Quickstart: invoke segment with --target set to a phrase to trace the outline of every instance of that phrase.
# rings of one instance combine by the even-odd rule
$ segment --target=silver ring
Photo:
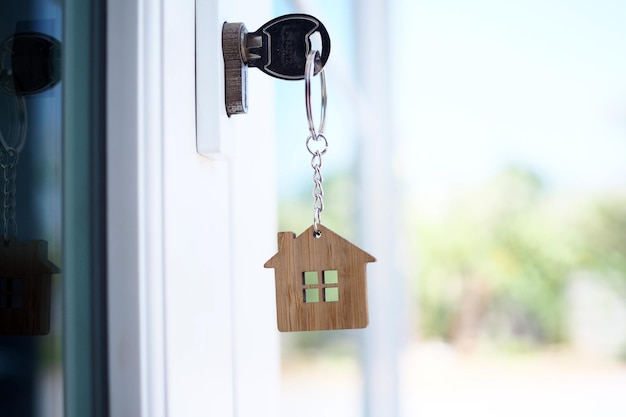
[[[315,156],[319,154],[319,156],[325,155],[328,149],[328,143],[327,139],[324,135],[320,133],[316,137],[312,136],[308,136],[306,140],[306,146],[311,155]],[[311,149],[310,144],[310,140],[312,139],[318,142],[318,144],[320,140],[323,140],[323,144],[324,144],[323,148],[319,150],[315,150]]]
[[[316,65],[320,65],[320,55],[319,51],[310,51],[307,57],[305,68],[305,97],[306,111],[309,128],[312,137],[317,140],[318,135],[324,132],[326,113],[327,99],[326,82],[324,70],[322,67],[319,71],[321,86],[321,112],[319,125],[317,129],[316,129],[313,117],[311,105],[311,79],[315,74]]]
[[[10,145],[5,138],[0,128],[0,146],[7,152],[12,149],[19,153],[23,148],[26,140],[27,120],[25,99],[19,95],[12,95],[15,99],[16,117],[17,131],[15,135],[15,139],[14,144]]]

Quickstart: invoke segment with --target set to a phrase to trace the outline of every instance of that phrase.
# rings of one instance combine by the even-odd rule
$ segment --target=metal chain
[[[6,149],[0,148],[0,166],[3,172],[3,211],[2,215],[3,219],[3,235],[5,243],[9,241],[9,234],[12,230],[13,235],[17,235],[16,208],[16,185],[17,167],[19,160],[19,154],[15,148],[10,147]]]
[[[321,172],[322,162],[322,156],[327,152],[328,146],[328,142],[326,138],[323,134],[318,134],[315,136],[308,136],[306,143],[307,149],[312,156],[311,163],[314,172],[313,175],[313,182],[314,184],[312,194],[314,198],[313,209],[313,219],[314,233],[316,237],[321,236],[321,232],[318,228],[318,225],[321,224],[321,214],[324,209],[324,203],[323,199],[324,195],[323,184],[323,177]]]
[[[9,233],[13,233],[17,237],[16,206],[16,187],[17,167],[19,160],[19,154],[25,145],[27,129],[27,112],[25,100],[23,96],[10,93],[15,100],[14,109],[10,107],[9,114],[15,117],[14,121],[15,126],[11,126],[8,130],[9,137],[5,137],[0,129],[0,166],[2,182],[2,208],[3,236],[5,245],[9,240]]]
[[[316,128],[313,118],[311,106],[311,79],[314,75],[315,65],[320,59],[320,55],[318,51],[310,51],[307,57],[305,68],[305,101],[307,118],[310,134],[306,140],[306,145],[307,149],[312,156],[311,163],[313,170],[313,181],[314,185],[312,194],[314,198],[313,209],[313,225],[314,235],[317,239],[321,236],[321,232],[318,227],[321,222],[321,214],[324,209],[324,202],[323,177],[321,172],[322,162],[322,156],[327,152],[328,146],[328,142],[323,133],[325,124],[327,99],[325,75],[323,68],[319,71],[321,87],[321,117],[318,127]]]
[[[324,208],[324,203],[323,199],[324,195],[323,185],[323,177],[321,172],[322,160],[320,152],[318,151],[312,156],[311,165],[314,171],[313,178],[314,187],[313,188],[312,194],[314,198],[314,202],[313,206],[314,214],[313,218],[315,229],[315,233],[318,234],[317,225],[321,223],[321,214]]]
[[[324,177],[322,175],[322,155],[324,155],[328,149],[328,142],[324,135],[319,134],[317,137],[309,136],[306,142],[306,146],[312,156],[311,161],[311,168],[313,168],[313,231],[316,237],[320,237],[322,233],[317,226],[322,223],[322,211],[324,211],[324,188],[322,185],[324,181]],[[316,149],[311,149],[311,139],[312,139],[319,144],[323,144],[323,147]]]

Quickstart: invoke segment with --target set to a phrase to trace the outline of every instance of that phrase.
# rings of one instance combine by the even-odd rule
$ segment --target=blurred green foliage
[[[358,204],[354,181],[351,175],[345,174],[326,177],[323,184],[325,206],[321,216],[322,223],[326,225],[342,236],[348,239],[353,239],[356,231],[356,220]],[[292,231],[298,235],[313,224],[313,204],[314,200],[312,194],[313,184],[311,180],[310,188],[303,188],[302,192],[293,198],[281,201],[279,207],[279,230],[284,231]]]
[[[499,346],[528,347],[558,344],[567,341],[566,311],[566,292],[569,279],[580,271],[593,272],[626,298],[626,194],[580,192],[558,193],[545,186],[539,176],[529,170],[514,165],[482,185],[439,197],[417,198],[405,207],[410,236],[398,236],[405,241],[412,241],[409,278],[418,332],[422,337],[441,339],[461,346],[481,341],[494,342]],[[349,239],[354,239],[358,206],[356,188],[351,175],[339,175],[326,179],[324,223]],[[311,225],[313,197],[307,191],[293,199],[280,204],[280,229],[300,233]],[[312,346],[334,337],[326,334],[298,340]]]
[[[479,340],[495,341],[501,344],[534,346],[561,343],[567,339],[565,320],[565,294],[568,280],[577,270],[596,271],[623,282],[626,270],[626,205],[623,196],[561,195],[548,192],[537,175],[518,167],[511,167],[484,186],[451,196],[414,216],[418,238],[419,262],[415,290],[419,305],[421,333],[427,337],[436,337],[458,344],[474,343]]]

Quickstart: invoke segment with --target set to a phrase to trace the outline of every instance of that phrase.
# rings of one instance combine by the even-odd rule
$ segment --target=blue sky
[[[553,188],[595,189],[624,185],[626,178],[626,24],[626,3],[603,1],[586,2],[564,1],[533,1],[503,2],[480,0],[469,2],[457,1],[405,2],[413,7],[402,30],[411,25],[411,47],[404,66],[399,67],[397,79],[413,79],[414,83],[400,101],[414,104],[401,121],[409,122],[402,129],[404,142],[402,155],[410,155],[411,161],[405,162],[406,174],[419,187],[456,187],[484,179],[508,164],[515,163],[536,169]]]
[[[396,54],[390,73],[393,82],[397,139],[396,166],[410,194],[441,192],[470,186],[484,181],[508,165],[519,164],[536,170],[551,188],[559,190],[592,190],[624,187],[626,183],[626,8],[626,2],[613,0],[575,1],[551,0],[500,1],[490,0],[436,0],[424,1],[396,0],[391,36],[401,54]],[[354,157],[358,140],[358,128],[344,84],[354,60],[351,2],[305,2],[327,26],[334,43],[327,71],[329,90],[328,137],[330,144],[326,167],[328,173],[344,170]],[[298,131],[306,137],[306,121],[299,114],[303,85],[277,85],[279,112],[279,158],[285,162],[280,173],[279,193],[284,195],[308,185],[307,151],[301,146],[302,158],[297,158]]]

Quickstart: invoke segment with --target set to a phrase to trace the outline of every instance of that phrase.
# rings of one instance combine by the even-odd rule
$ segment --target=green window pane
[[[317,285],[318,283],[318,272],[316,271],[306,271],[308,272],[304,272],[304,285]]]
[[[338,271],[336,270],[326,270],[328,271],[324,271],[324,284],[337,284],[338,282]]]
[[[335,302],[339,301],[339,289],[336,287],[331,287],[329,288],[325,288],[324,291],[324,300],[327,302]]]
[[[305,289],[304,292],[304,299],[305,303],[314,303],[319,302],[319,290],[317,289]]]

